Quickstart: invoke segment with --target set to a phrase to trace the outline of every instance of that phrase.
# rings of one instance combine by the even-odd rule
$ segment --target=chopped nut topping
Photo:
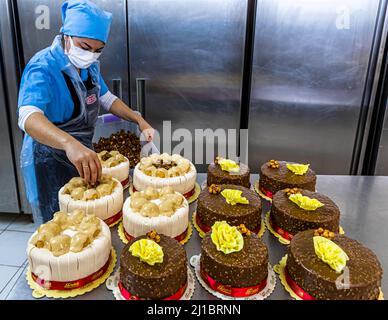
[[[284,189],[284,191],[287,195],[288,196],[292,195],[290,194],[295,194],[300,193],[300,190],[299,189],[295,187],[296,188],[288,188]]]
[[[217,194],[221,192],[221,188],[220,186],[215,184],[211,184],[208,189],[210,194]]]
[[[246,227],[244,224],[240,224],[237,228],[242,235],[251,236],[251,231],[247,228]]]
[[[157,243],[159,243],[161,239],[159,234],[154,230],[150,231],[145,235],[149,238],[149,239],[155,241]]]
[[[276,169],[280,167],[280,166],[277,160],[270,160],[268,163],[268,167],[274,169]]]
[[[321,236],[329,239],[333,239],[335,237],[335,233],[327,229],[319,228],[315,230],[314,231],[314,236]]]

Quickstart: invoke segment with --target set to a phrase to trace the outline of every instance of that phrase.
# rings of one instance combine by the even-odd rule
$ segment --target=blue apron
[[[52,219],[54,213],[59,210],[58,197],[58,190],[73,177],[79,176],[78,172],[74,166],[68,159],[65,152],[42,144],[27,136],[24,141],[21,156],[21,164],[26,187],[27,197],[30,203],[35,224],[39,225]],[[74,105],[79,105],[78,113],[67,122],[55,125],[60,129],[70,134],[88,148],[92,149],[92,140],[94,132],[94,127],[98,117],[100,104],[100,86],[98,80],[90,75],[88,79],[90,86],[83,91],[79,89],[86,84],[74,86],[68,76],[64,73],[65,78],[69,89],[72,94]]]

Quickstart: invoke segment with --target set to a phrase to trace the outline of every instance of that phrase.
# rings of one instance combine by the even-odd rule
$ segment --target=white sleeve
[[[44,113],[40,108],[33,106],[22,106],[19,108],[18,115],[19,113],[18,120],[18,125],[21,130],[25,131],[25,123],[29,116],[34,113],[38,112],[44,114]]]
[[[100,102],[102,107],[107,111],[109,111],[113,103],[117,98],[117,97],[108,90],[104,95],[100,96]]]

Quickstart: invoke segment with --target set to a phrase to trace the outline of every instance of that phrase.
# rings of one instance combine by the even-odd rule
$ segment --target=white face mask
[[[72,38],[69,35],[68,39],[70,39],[70,47],[69,51],[65,50],[65,54],[66,54],[73,65],[77,68],[81,69],[85,69],[87,68],[98,59],[101,54],[101,53],[92,52],[87,50],[85,50],[74,45]]]

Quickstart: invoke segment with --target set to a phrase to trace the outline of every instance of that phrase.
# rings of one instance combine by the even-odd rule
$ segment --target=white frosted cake
[[[135,191],[142,191],[150,186],[154,188],[162,188],[166,186],[170,186],[176,191],[182,194],[188,199],[195,192],[196,174],[196,168],[190,161],[177,154],[171,156],[166,153],[160,154],[153,154],[148,157],[144,157],[136,166],[134,170],[133,181],[133,186]]]
[[[87,215],[83,210],[76,210],[72,213],[58,212],[54,214],[54,218],[50,221],[41,225],[28,241],[27,249],[27,253],[32,279],[41,286],[47,289],[58,290],[67,290],[81,287],[103,275],[108,268],[111,255],[111,235],[109,227],[100,219],[93,215]]]
[[[93,214],[106,222],[109,226],[120,219],[122,215],[123,197],[123,188],[120,182],[116,179],[103,174],[97,186],[93,187],[87,185],[84,179],[79,177],[72,178],[66,185],[59,190],[59,206],[61,211],[67,212],[71,212],[77,209],[82,209],[88,214]]]
[[[100,160],[102,167],[102,174],[108,175],[120,181],[123,186],[127,185],[129,181],[129,160],[124,156],[117,151],[102,151],[97,154]]]
[[[144,235],[148,232],[154,230],[158,233],[175,238],[179,241],[183,240],[187,233],[189,221],[189,205],[186,199],[180,193],[176,192],[170,187],[166,187],[159,189],[148,187],[145,191],[139,192],[134,192],[125,202],[123,208],[123,224],[126,237],[129,240],[136,237]]]

